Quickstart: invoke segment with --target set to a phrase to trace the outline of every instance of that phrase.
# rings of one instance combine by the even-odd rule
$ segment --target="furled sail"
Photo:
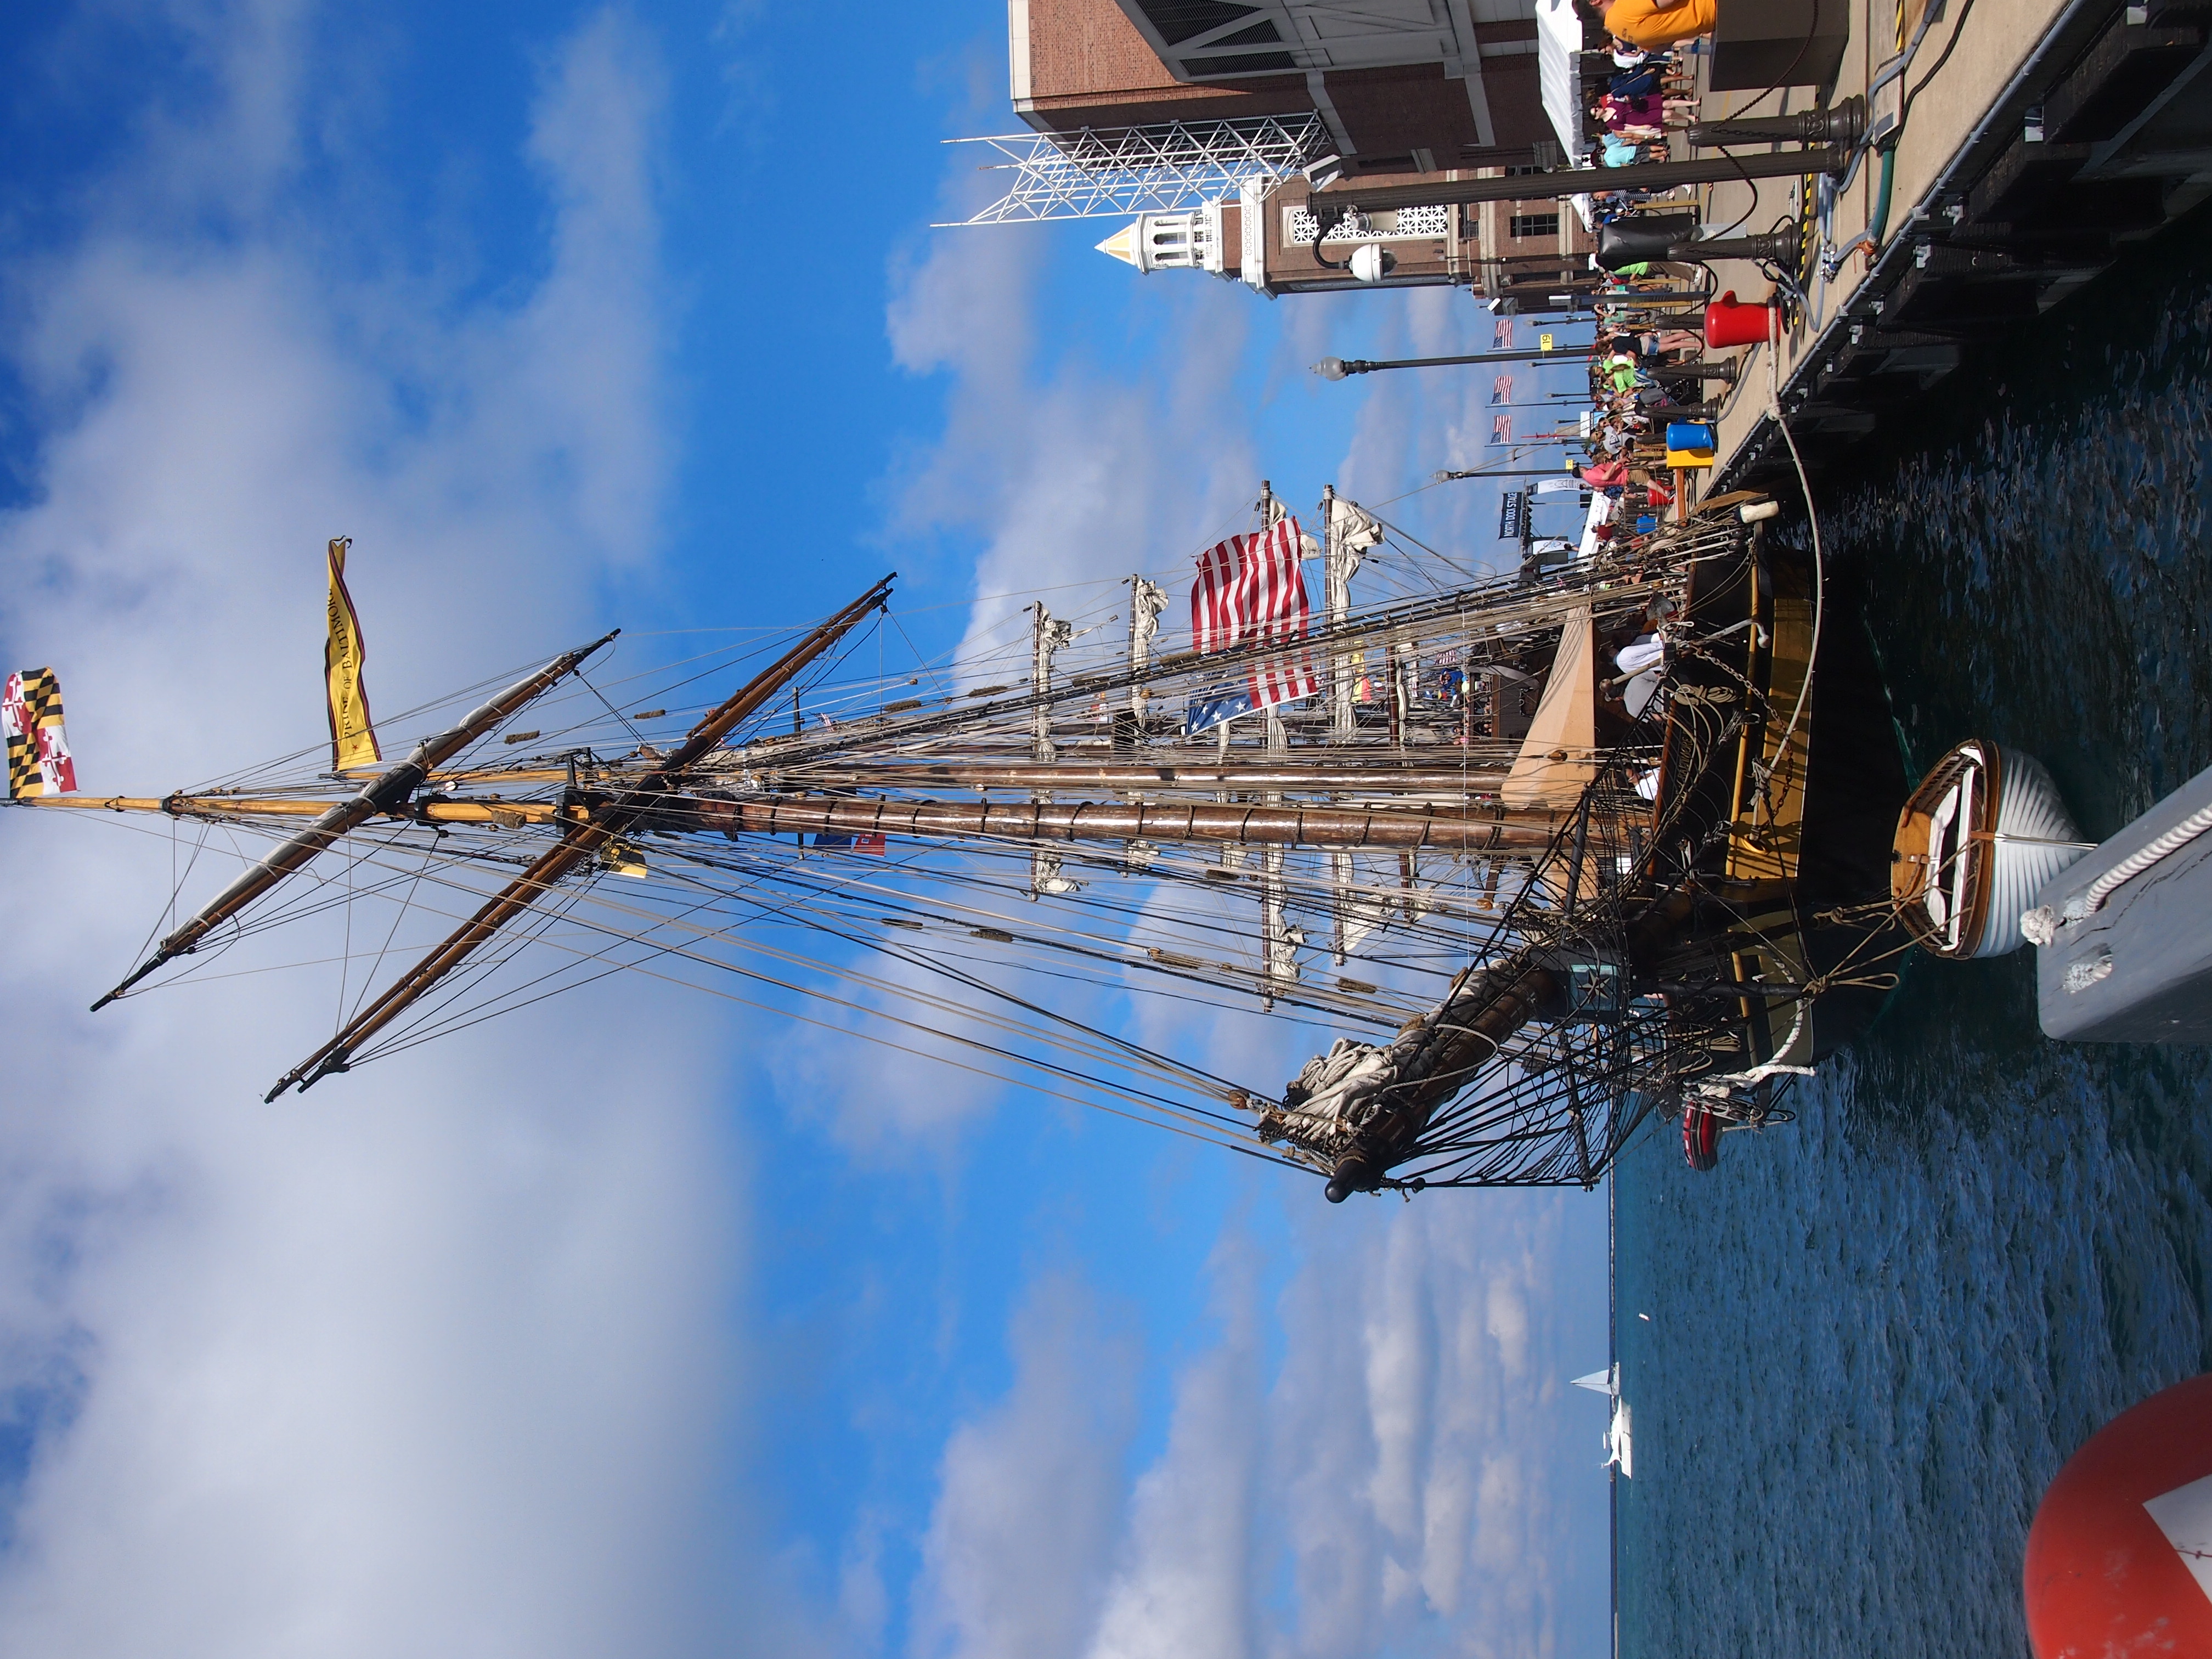
[[[1598,753],[1596,736],[1596,653],[1592,618],[1588,611],[1578,610],[1566,619],[1543,694],[1500,794],[1504,803],[1516,807],[1566,806],[1577,801],[1595,775]]]

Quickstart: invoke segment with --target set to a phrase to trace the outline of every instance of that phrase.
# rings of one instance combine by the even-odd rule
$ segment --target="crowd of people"
[[[1701,435],[1708,455],[1717,406],[1706,398],[1703,336],[1686,326],[1703,295],[1688,287],[1689,272],[1635,263],[1601,275],[1595,300],[1599,337],[1589,362],[1589,407],[1574,480],[1591,494],[1579,552],[1589,557],[1650,532],[1674,501],[1674,441]],[[1672,135],[1698,118],[1691,44],[1714,29],[1717,0],[1577,0],[1606,31],[1613,70],[1588,106],[1586,163],[1600,169],[1670,160]],[[1600,646],[1614,667],[1603,700],[1630,717],[1642,714],[1667,665],[1668,617],[1656,612]],[[1674,199],[1695,198],[1695,188],[1594,190],[1589,197],[1590,229]],[[1686,301],[1679,309],[1664,303],[1671,293]]]
[[[1686,448],[1700,456],[1710,456],[1717,405],[1707,398],[1702,336],[1676,325],[1619,329],[1605,319],[1589,363],[1590,408],[1580,441],[1585,457],[1573,465],[1577,482],[1592,494],[1579,552],[1587,556],[1600,551],[1617,537],[1649,528],[1674,501],[1674,467]]]
[[[1687,61],[1669,49],[1647,49],[1616,36],[1609,42],[1613,71],[1585,112],[1591,136],[1584,159],[1595,166],[1616,167],[1668,159],[1668,135],[1692,124],[1698,106]]]
[[[1711,421],[1717,411],[1706,398],[1701,361],[1705,349],[1692,309],[1704,297],[1690,285],[1691,272],[1647,262],[1600,273],[1594,301],[1600,337],[1589,364],[1589,409],[1582,439],[1586,456],[1575,471],[1593,497],[1579,551],[1587,556],[1648,523],[1674,502],[1668,437]],[[1613,71],[1602,82],[1589,81],[1589,129],[1595,135],[1584,160],[1598,168],[1668,160],[1670,136],[1696,120],[1697,110],[1691,43],[1713,28],[1717,0],[1577,0],[1606,31]],[[1591,229],[1681,198],[1695,199],[1693,185],[1666,190],[1595,190],[1589,197]],[[1680,309],[1665,303],[1674,294],[1686,301]]]

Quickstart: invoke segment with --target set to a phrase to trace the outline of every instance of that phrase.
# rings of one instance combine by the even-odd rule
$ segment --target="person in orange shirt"
[[[1613,0],[1605,14],[1604,25],[1611,33],[1648,51],[1656,51],[1711,32],[1716,26],[1717,0]]]

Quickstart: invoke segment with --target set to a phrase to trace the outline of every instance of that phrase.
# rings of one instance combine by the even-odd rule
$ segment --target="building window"
[[[1510,216],[1509,221],[1509,236],[1514,239],[1555,238],[1559,233],[1560,220],[1557,213]]]

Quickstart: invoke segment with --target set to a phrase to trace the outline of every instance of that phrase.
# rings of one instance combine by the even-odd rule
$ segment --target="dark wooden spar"
[[[302,868],[349,831],[404,805],[439,766],[536,701],[618,635],[618,629],[580,649],[566,653],[472,712],[457,726],[425,740],[404,762],[381,774],[354,797],[323,811],[314,823],[292,836],[246,872],[181,927],[164,939],[150,958],[91,1006],[96,1012],[171,960],[196,951],[211,931]]]
[[[501,929],[605,846],[664,803],[675,781],[862,620],[885,604],[893,576],[886,576],[700,721],[676,750],[662,758],[586,822],[572,823],[557,842],[429,955],[275,1085],[264,1099],[272,1101],[295,1085],[305,1089],[323,1077],[344,1070],[357,1047],[410,1007]]]

